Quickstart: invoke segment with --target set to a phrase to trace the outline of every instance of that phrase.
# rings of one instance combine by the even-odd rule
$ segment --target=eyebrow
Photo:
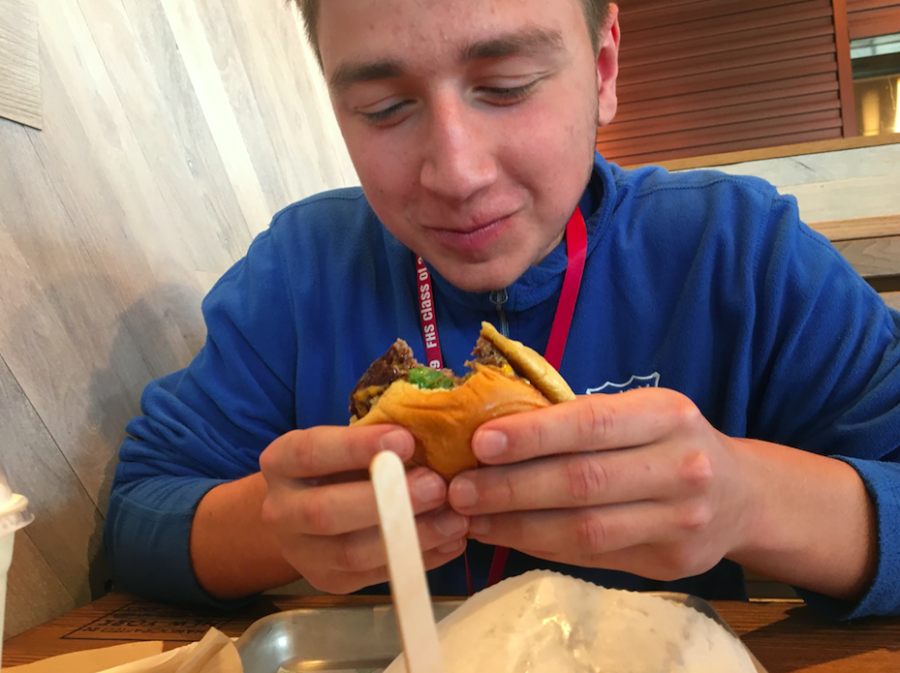
[[[338,92],[343,90],[356,83],[396,78],[403,74],[403,68],[400,61],[389,60],[361,63],[341,63],[329,77],[329,88]]]
[[[534,55],[564,51],[564,44],[561,34],[557,31],[538,28],[533,28],[514,32],[486,40],[478,41],[464,46],[460,51],[460,62],[467,63],[474,61],[508,57],[523,54]]]
[[[459,52],[459,61],[464,64],[482,60],[496,59],[523,54],[538,55],[564,51],[565,47],[561,34],[557,31],[537,28],[508,33],[494,38],[472,42],[463,46]],[[329,88],[338,93],[356,83],[390,79],[399,77],[405,73],[402,61],[386,59],[377,61],[356,63],[340,63],[328,79]]]

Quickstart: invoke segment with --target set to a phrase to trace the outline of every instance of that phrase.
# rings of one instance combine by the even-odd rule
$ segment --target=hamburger
[[[476,429],[488,420],[575,399],[575,395],[562,377],[540,354],[517,341],[504,337],[490,324],[485,322],[472,354],[474,358],[465,365],[471,370],[463,376],[456,376],[451,369],[434,370],[418,363],[407,343],[398,338],[384,356],[375,361],[358,381],[350,396],[351,425],[397,424],[407,428],[415,438],[415,455],[406,467],[425,465],[449,480],[461,471],[477,467],[478,462],[471,450],[471,440]]]

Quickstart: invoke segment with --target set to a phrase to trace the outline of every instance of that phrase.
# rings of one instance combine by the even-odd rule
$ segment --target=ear
[[[601,30],[597,60],[598,89],[599,93],[598,124],[601,127],[610,123],[614,118],[617,108],[616,81],[618,73],[618,57],[620,41],[620,29],[618,19],[618,5],[610,3],[607,18]]]

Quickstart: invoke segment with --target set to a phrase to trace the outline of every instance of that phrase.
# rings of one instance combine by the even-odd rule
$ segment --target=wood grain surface
[[[238,637],[256,620],[279,611],[301,609],[388,604],[388,597],[338,596],[296,597],[268,596],[237,612],[195,611],[146,602],[122,594],[112,594],[11,639],[4,644],[3,666],[12,666],[64,653],[142,640],[163,640],[166,650],[197,640],[212,626],[233,637]],[[836,624],[823,621],[798,600],[744,602],[714,601],[712,605],[770,673],[886,673],[900,670],[900,618],[866,619],[847,624]]]
[[[10,575],[20,580],[8,584],[7,602],[13,609],[7,611],[5,616],[10,632],[19,633],[34,624],[42,624],[73,609],[78,604],[44,556],[32,541],[29,529],[22,529],[15,534],[13,563]]]
[[[740,151],[723,151],[719,153],[702,155],[681,159],[653,162],[672,171],[696,168],[708,168],[733,165],[759,161],[790,158],[818,154],[833,154],[850,150],[896,144],[900,143],[900,134],[885,134],[876,136],[864,136],[787,144]],[[646,164],[640,163],[627,164],[627,167],[635,168]]]
[[[619,17],[622,33],[617,91],[620,107],[615,120],[597,133],[597,147],[604,155],[624,164],[667,161],[680,158],[843,137],[847,127],[855,134],[855,123],[845,118],[844,109],[852,113],[852,82],[848,80],[849,44],[836,41],[836,25],[846,27],[846,11],[843,24],[835,20],[836,11],[845,11],[829,0],[796,0],[786,3],[773,0],[696,0],[692,2],[659,3],[654,0],[637,0],[621,3]]]
[[[813,223],[812,227],[834,242],[858,239],[874,238],[900,235],[900,215],[889,215],[880,217],[860,218]]]
[[[885,35],[900,32],[900,2],[896,0],[846,0],[848,12],[849,34],[850,39],[858,39]]]
[[[853,82],[853,76],[850,47],[850,37],[847,6],[847,0],[832,0],[834,24],[834,35],[841,106],[842,128],[843,136],[846,138],[858,135]]]
[[[323,81],[289,4],[276,0],[141,0],[67,0],[39,3],[35,0],[0,0],[0,49],[11,26],[12,7],[33,9],[34,54],[41,56],[43,131],[0,119],[0,428],[0,456],[16,489],[29,497],[36,519],[25,532],[11,570],[6,636],[19,632],[103,593],[109,580],[99,537],[117,454],[127,421],[139,411],[140,394],[149,381],[186,365],[206,339],[199,302],[212,283],[239,258],[277,210],[317,191],[357,182],[330,109]],[[10,81],[0,72],[0,91]]]
[[[39,44],[38,0],[0,0],[0,116],[37,129],[42,127],[41,81],[40,77]]]

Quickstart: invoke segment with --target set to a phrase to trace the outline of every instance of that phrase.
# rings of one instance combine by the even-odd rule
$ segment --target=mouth
[[[467,255],[476,255],[484,252],[494,243],[511,227],[513,214],[509,214],[500,217],[480,220],[459,228],[448,228],[440,227],[430,228],[431,235],[443,246]]]

